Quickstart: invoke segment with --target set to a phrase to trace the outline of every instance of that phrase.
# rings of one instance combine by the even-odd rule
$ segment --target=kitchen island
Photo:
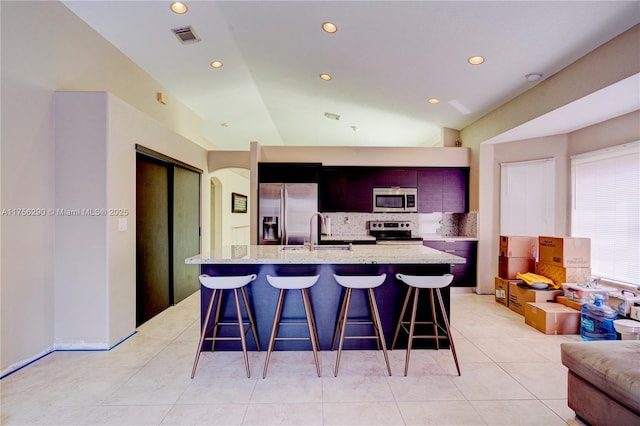
[[[242,245],[224,247],[216,252],[197,255],[184,260],[188,264],[200,264],[202,274],[223,276],[257,274],[257,279],[245,287],[255,317],[261,349],[266,350],[279,291],[268,284],[265,275],[319,275],[319,281],[308,290],[317,325],[321,350],[330,350],[343,289],[334,279],[333,274],[356,275],[372,275],[387,274],[385,282],[375,290],[385,337],[390,345],[406,291],[406,285],[395,280],[395,273],[422,275],[441,275],[450,272],[451,264],[465,264],[464,258],[420,245],[329,245],[317,246],[311,252],[307,246]],[[286,298],[283,319],[299,320],[305,317],[299,294],[292,292]],[[354,292],[349,317],[368,316],[368,305],[364,292]],[[276,350],[310,350],[309,341],[284,341],[276,344]],[[366,349],[375,347],[373,340],[349,340],[344,349]],[[228,298],[231,294],[225,294],[222,315],[232,321],[235,317],[233,302]],[[201,322],[211,294],[211,290],[201,287]],[[297,327],[282,327],[279,335],[289,337],[306,335]],[[239,350],[238,342],[222,342],[216,343],[216,350]],[[349,333],[370,334],[370,326],[351,326]],[[419,320],[427,321],[432,317],[430,308],[421,308]],[[435,346],[431,340],[416,342],[415,347],[430,347]],[[449,289],[445,288],[442,292],[447,311],[449,311]],[[220,335],[237,333],[237,328],[222,327]],[[406,347],[406,334],[401,333],[398,342],[398,347]],[[248,337],[248,348],[255,348],[254,336],[250,333]],[[420,305],[427,307],[428,293],[424,292]],[[206,341],[203,350],[211,350],[211,343]]]

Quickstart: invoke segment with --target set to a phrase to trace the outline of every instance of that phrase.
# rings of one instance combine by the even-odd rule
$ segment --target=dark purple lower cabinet
[[[429,247],[465,258],[466,264],[451,264],[451,273],[455,276],[451,286],[456,287],[477,287],[477,241],[448,241],[424,241],[423,245]]]
[[[407,288],[406,284],[396,281],[395,274],[399,272],[407,274],[441,275],[450,272],[450,264],[400,264],[388,265],[384,264],[368,265],[357,264],[283,265],[201,265],[201,272],[211,275],[245,275],[255,273],[259,276],[246,287],[248,298],[255,317],[261,349],[267,350],[279,290],[270,286],[266,280],[266,275],[320,275],[318,282],[308,290],[317,325],[321,350],[330,350],[340,304],[344,289],[334,279],[332,274],[371,275],[387,274],[386,282],[374,290],[387,343],[390,347]],[[283,320],[305,321],[304,310],[299,290],[288,290],[282,316]],[[348,318],[368,317],[369,310],[364,291],[354,291]],[[418,321],[428,321],[432,318],[428,290],[421,290],[418,311]],[[221,316],[227,321],[234,321],[236,317],[232,291],[226,290],[224,296]],[[275,350],[311,350],[310,342],[306,340],[276,342]],[[344,349],[376,349],[375,340],[370,339],[345,340]],[[294,337],[308,337],[308,330],[304,327],[281,326],[279,336]],[[210,300],[211,290],[201,287],[201,326]],[[240,350],[240,341],[218,341],[215,350]],[[348,334],[371,334],[371,327],[367,325],[349,325]],[[413,348],[435,348],[435,339],[415,340]],[[219,336],[237,336],[237,326],[224,326],[219,328]],[[442,293],[447,313],[449,313],[450,299],[449,288],[444,288]],[[406,348],[407,333],[401,331],[396,348]],[[255,340],[250,332],[247,337],[248,350],[255,350]],[[211,341],[205,341],[203,351],[211,351]],[[420,334],[427,334],[432,331],[432,326],[425,326],[425,331]],[[448,342],[441,340],[441,347],[448,348]],[[213,320],[206,327],[210,330]]]

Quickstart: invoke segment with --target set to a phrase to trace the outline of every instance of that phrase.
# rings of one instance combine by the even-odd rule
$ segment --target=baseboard
[[[84,342],[69,342],[57,343],[47,348],[34,356],[13,364],[8,367],[0,373],[0,380],[14,373],[54,352],[63,351],[109,351],[124,342],[137,333],[137,331],[133,331],[133,332],[111,346],[100,343],[91,344]]]

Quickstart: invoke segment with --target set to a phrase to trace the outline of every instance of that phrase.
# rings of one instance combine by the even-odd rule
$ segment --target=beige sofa
[[[607,425],[621,426],[626,425],[640,425],[640,340],[623,340],[619,341],[598,341],[565,343],[561,344],[561,361],[568,369],[568,405],[582,419],[594,426]]]

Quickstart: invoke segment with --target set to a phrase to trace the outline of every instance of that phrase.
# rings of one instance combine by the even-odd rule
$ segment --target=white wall
[[[56,217],[55,257],[55,348],[109,348],[135,331],[136,311],[136,144],[158,151],[175,159],[206,171],[206,152],[203,148],[168,130],[157,122],[112,95],[102,92],[57,92],[55,96],[56,188],[56,209],[106,209],[106,216]],[[202,189],[202,206],[209,206],[209,191]],[[126,221],[126,231],[119,231],[120,220]]]
[[[2,209],[29,208],[55,208],[56,172],[53,118],[53,99],[55,91],[71,90],[106,91],[113,93],[133,106],[116,112],[120,122],[137,122],[136,132],[126,144],[110,146],[101,153],[106,163],[106,173],[114,179],[102,189],[107,203],[130,204],[132,187],[121,192],[125,179],[130,186],[133,169],[127,168],[136,162],[127,149],[136,141],[178,158],[194,158],[196,149],[205,152],[193,142],[187,147],[175,146],[188,139],[203,145],[201,120],[160,85],[57,1],[1,1],[0,6],[0,37],[2,41],[0,82],[1,100],[1,205]],[[55,320],[54,252],[56,245],[56,217],[50,216],[5,216],[0,217],[1,248],[0,367],[3,374],[51,350],[55,340]],[[114,224],[109,222],[104,236],[110,245],[102,248],[109,260],[103,265],[110,280],[130,283],[130,263],[136,260],[129,250],[120,251],[119,239],[110,233]],[[123,303],[128,293],[124,287],[113,286],[104,292],[104,304],[99,315],[109,316],[110,327],[95,331],[101,340],[106,335],[106,341],[116,341],[129,326],[129,318],[111,310],[115,303]],[[144,135],[155,136],[147,130],[157,127],[181,136],[180,140],[145,140]],[[157,91],[165,92],[169,103],[163,106],[155,100]],[[119,137],[124,126],[111,126],[110,137]],[[208,207],[203,213],[203,224],[207,227]],[[200,168],[206,170],[206,157],[203,153]],[[129,233],[136,232],[129,221]],[[115,301],[107,309],[107,300]],[[96,336],[84,336],[88,341]],[[85,319],[75,317],[78,323]]]
[[[66,92],[54,95],[55,160],[55,248],[52,254],[54,261],[54,347],[59,348],[108,348],[110,343],[108,337],[108,267],[107,216],[87,214],[85,209],[103,209],[108,207],[107,192],[108,105],[106,94]],[[135,301],[135,292],[132,297]]]

